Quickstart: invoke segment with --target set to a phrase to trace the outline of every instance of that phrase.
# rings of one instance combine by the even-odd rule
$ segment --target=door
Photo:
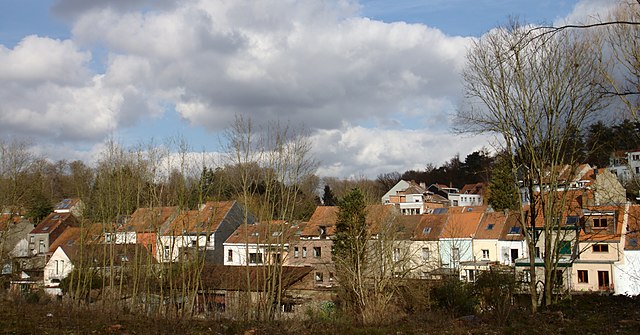
[[[609,282],[609,272],[607,271],[598,271],[598,282],[599,290],[609,290],[610,283]]]
[[[515,261],[518,257],[519,256],[519,252],[518,249],[512,249],[510,250],[511,258],[511,263],[515,263]]]

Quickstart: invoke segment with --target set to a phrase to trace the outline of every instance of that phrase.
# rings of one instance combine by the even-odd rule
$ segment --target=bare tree
[[[227,150],[229,169],[232,175],[232,184],[237,187],[237,194],[245,210],[245,225],[249,223],[250,211],[255,214],[260,221],[266,224],[267,230],[263,235],[271,239],[275,236],[284,236],[283,225],[269,224],[275,220],[291,222],[296,218],[296,209],[300,205],[302,186],[307,183],[317,168],[317,162],[310,156],[311,146],[306,131],[277,123],[272,123],[259,128],[251,120],[238,115],[235,121],[226,133],[228,144]],[[272,251],[281,256],[272,258],[276,261],[266,262],[259,271],[251,271],[247,266],[246,273],[246,287],[250,288],[246,293],[245,319],[253,318],[263,320],[270,320],[276,318],[280,310],[283,291],[282,265],[286,254],[286,248],[284,244],[288,242],[282,238],[275,244],[265,238],[263,242],[269,244]],[[244,259],[249,259],[249,230],[245,228],[243,237],[246,242]],[[256,302],[252,303],[251,295],[257,295]],[[252,283],[264,285],[261,287],[252,287]],[[250,276],[262,276],[254,279]]]
[[[575,137],[575,129],[583,129],[605,105],[604,94],[601,89],[605,79],[597,69],[599,60],[598,44],[590,40],[578,38],[569,31],[559,31],[547,35],[545,30],[532,30],[514,23],[507,27],[496,29],[474,43],[467,55],[467,65],[463,73],[464,84],[467,104],[456,113],[463,131],[479,133],[494,133],[502,136],[503,149],[511,155],[511,169],[514,182],[520,180],[529,194],[530,205],[529,217],[522,211],[520,220],[529,249],[531,279],[530,290],[532,307],[535,312],[537,305],[537,296],[535,270],[536,247],[539,241],[544,241],[542,248],[544,255],[544,300],[547,305],[551,302],[557,251],[560,242],[553,237],[558,227],[553,221],[562,216],[566,200],[563,193],[558,191],[564,180],[569,180],[576,171],[573,167],[561,177],[560,172],[565,166],[576,167],[577,152],[562,150]]]

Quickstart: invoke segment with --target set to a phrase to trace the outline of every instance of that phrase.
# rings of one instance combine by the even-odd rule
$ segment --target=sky
[[[375,178],[378,173],[423,169],[429,163],[440,165],[458,153],[461,158],[484,147],[490,150],[495,138],[489,135],[471,137],[452,133],[454,115],[463,94],[460,76],[469,44],[512,16],[533,24],[556,24],[579,21],[605,12],[615,0],[289,0],[19,0],[0,0],[0,137],[29,138],[34,152],[53,160],[84,160],[91,164],[98,157],[108,138],[128,146],[180,137],[187,141],[194,152],[221,152],[224,142],[222,134],[238,114],[260,124],[275,121],[308,128],[320,176]]]

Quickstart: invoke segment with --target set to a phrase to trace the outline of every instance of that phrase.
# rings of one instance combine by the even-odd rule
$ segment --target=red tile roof
[[[31,234],[40,234],[45,233],[47,234],[56,229],[61,225],[72,226],[77,226],[77,219],[70,213],[54,213],[56,212],[50,214],[37,226],[31,231]]]

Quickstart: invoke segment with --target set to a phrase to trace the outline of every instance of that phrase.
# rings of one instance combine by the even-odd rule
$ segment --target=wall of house
[[[443,238],[439,240],[440,245],[439,250],[441,263],[443,267],[452,268],[456,268],[459,266],[459,262],[468,261],[473,261],[473,249],[472,242],[471,238]],[[459,259],[457,260],[454,259],[454,249],[458,249],[459,255]]]
[[[429,273],[441,266],[440,261],[439,247],[437,241],[411,241],[409,247],[410,249],[411,261],[409,265],[412,269],[411,270],[410,276],[414,278],[421,278],[425,279],[429,278]]]
[[[571,271],[572,289],[574,291],[607,291],[611,288],[615,287],[613,269],[613,263],[594,263],[586,261],[574,261]],[[599,275],[605,275],[609,282],[609,287],[599,287]],[[586,271],[587,274],[586,280],[581,282],[581,278],[579,275],[579,271]]]
[[[31,254],[43,254],[48,252],[49,248],[49,234],[40,233],[38,234],[29,234],[29,247]],[[42,248],[40,246],[42,242]],[[41,252],[42,250],[43,248],[44,252]]]
[[[74,267],[70,260],[65,253],[61,247],[58,247],[44,267],[44,283],[45,287],[55,287],[59,286],[59,281],[65,278],[73,271]],[[51,281],[54,279],[58,281],[55,283]]]
[[[410,185],[407,181],[401,180],[398,183],[392,187],[389,191],[382,196],[381,200],[383,204],[390,202],[390,198],[389,200],[390,195],[394,195],[399,191],[401,191],[407,189]]]
[[[624,256],[621,262],[616,263],[613,270],[614,274],[615,284],[614,288],[615,294],[622,294],[631,296],[640,295],[640,250],[624,250]]]
[[[255,244],[246,244],[236,243],[230,244],[224,243],[224,265],[259,265],[267,263],[267,257],[266,251],[264,247],[260,247]],[[247,255],[252,253],[256,253],[261,254],[262,262],[258,263],[252,263],[247,260]],[[229,252],[233,253],[230,259],[229,257]]]
[[[105,243],[126,244],[135,244],[136,242],[137,237],[135,232],[117,232],[113,233],[105,233]]]
[[[244,210],[235,202],[225,217],[209,240],[213,243],[213,263],[218,264],[224,264],[225,255],[224,252],[224,243],[235,231],[240,225],[245,223]],[[248,224],[253,224],[256,220],[250,215],[246,220]]]
[[[617,242],[593,242],[579,242],[579,248],[580,252],[579,257],[580,260],[591,261],[618,261],[620,258],[620,244]],[[593,245],[605,245],[608,247],[608,251],[603,252],[601,251],[594,251]]]
[[[511,257],[511,250],[514,249],[518,250],[518,258],[528,258],[528,249],[527,245],[525,241],[508,241],[498,240],[498,251],[500,252],[499,261],[504,265],[513,265]]]
[[[156,256],[156,260],[160,260],[157,257],[157,250],[156,252],[157,243],[156,238],[157,234],[154,232],[150,232],[148,233],[137,233],[136,236],[136,243],[145,246],[149,251],[152,255]]]
[[[310,266],[313,268],[312,273],[313,278],[316,287],[331,287],[336,284],[335,275],[335,266],[333,262],[331,253],[333,242],[331,239],[309,238],[311,239],[301,239],[290,243],[288,256],[284,260],[284,265],[293,266]],[[320,256],[314,256],[314,248],[320,248]]]
[[[498,239],[473,239],[473,259],[476,261],[498,261],[500,260],[499,256]],[[483,257],[483,250],[488,250],[489,254],[487,258]]]

